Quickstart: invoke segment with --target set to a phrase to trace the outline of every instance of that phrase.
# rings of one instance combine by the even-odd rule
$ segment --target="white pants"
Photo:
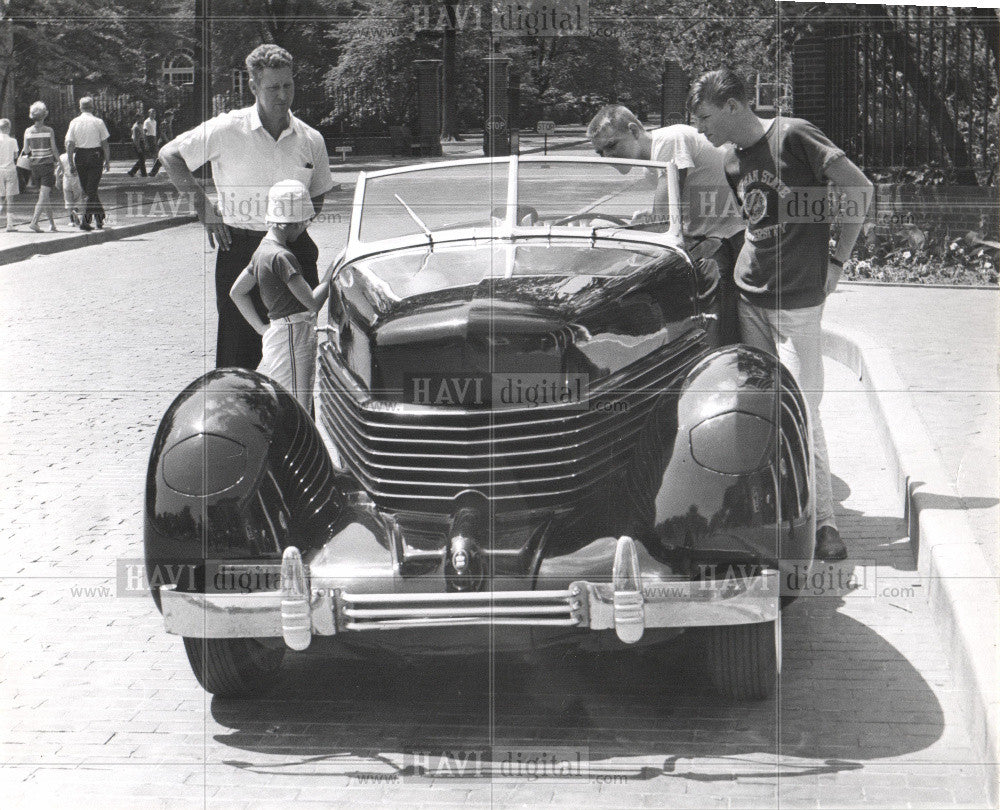
[[[312,313],[301,313],[272,321],[263,337],[262,359],[257,371],[270,377],[282,386],[298,400],[306,410],[310,410],[313,391],[317,342],[316,329],[316,315]]]
[[[740,297],[738,308],[743,343],[773,353],[793,375],[804,395],[809,407],[812,420],[815,457],[817,528],[825,525],[835,527],[828,451],[819,411],[824,389],[824,376],[821,322],[823,305],[796,309],[768,309],[751,303]]]

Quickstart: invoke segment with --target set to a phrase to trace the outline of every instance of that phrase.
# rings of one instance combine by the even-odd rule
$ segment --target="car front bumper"
[[[397,629],[497,625],[614,630],[621,642],[637,643],[646,628],[676,628],[761,623],[779,618],[779,573],[768,568],[755,575],[722,580],[643,580],[633,539],[625,537],[618,539],[611,582],[577,581],[560,590],[410,593],[350,593],[321,577],[307,578],[299,550],[292,546],[285,550],[281,567],[280,590],[239,593],[197,593],[177,591],[173,585],[160,588],[166,631],[186,637],[205,638],[283,637],[289,648],[300,650],[308,647],[312,636]]]

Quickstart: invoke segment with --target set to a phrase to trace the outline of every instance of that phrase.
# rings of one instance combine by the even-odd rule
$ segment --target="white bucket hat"
[[[273,224],[299,223],[311,220],[315,213],[308,191],[302,183],[296,180],[289,179],[278,182],[271,187],[268,193],[268,205],[266,221]]]

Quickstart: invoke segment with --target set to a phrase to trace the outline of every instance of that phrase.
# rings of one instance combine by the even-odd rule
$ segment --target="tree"
[[[51,96],[54,89],[71,84],[86,90],[101,89],[143,97],[155,90],[157,78],[151,64],[187,41],[182,21],[188,4],[182,0],[131,0],[126,4],[117,0],[10,0],[7,11],[14,54],[0,78],[0,85],[8,87],[12,81],[16,90],[14,102],[17,130],[24,125],[28,105],[38,98]]]

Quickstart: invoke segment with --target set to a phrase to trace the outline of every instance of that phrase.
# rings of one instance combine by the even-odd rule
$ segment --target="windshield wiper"
[[[430,243],[433,245],[433,240],[431,232],[426,225],[403,199],[398,194],[394,194],[395,199],[403,206],[411,218],[421,229],[428,238]]]
[[[610,229],[625,230],[647,228],[651,226],[661,226],[665,225],[669,228],[670,224],[669,220],[662,220],[658,221],[624,224],[615,224],[600,226],[595,226],[591,229],[593,234],[600,230]],[[659,232],[668,232],[666,231],[656,231]]]

